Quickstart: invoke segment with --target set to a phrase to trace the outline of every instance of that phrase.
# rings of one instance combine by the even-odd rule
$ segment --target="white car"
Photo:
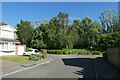
[[[39,50],[37,49],[30,49],[32,50],[28,50],[28,51],[23,53],[23,55],[30,55],[28,56],[35,54],[39,54]]]

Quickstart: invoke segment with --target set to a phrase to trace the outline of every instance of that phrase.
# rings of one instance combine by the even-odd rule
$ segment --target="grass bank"
[[[2,56],[4,57],[0,57],[0,60],[10,61],[18,63],[25,63],[31,61],[30,59],[29,61],[29,56]]]

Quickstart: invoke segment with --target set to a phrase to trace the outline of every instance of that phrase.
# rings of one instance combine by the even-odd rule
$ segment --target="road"
[[[78,79],[87,78],[93,78],[93,80],[96,78],[96,71],[94,70],[98,70],[98,71],[101,69],[95,69],[95,59],[96,57],[92,55],[90,56],[91,55],[86,56],[78,55],[80,56],[72,55],[66,56],[62,55],[64,56],[54,55],[50,55],[48,56],[52,58],[55,60],[49,63],[34,67],[34,68],[26,70],[19,72],[9,75],[2,77],[5,78],[74,78]],[[112,75],[114,76],[112,77],[117,77],[113,75],[114,74],[113,72],[110,76]],[[101,67],[99,66],[101,65],[97,66],[97,67]],[[104,72],[106,72],[105,70]]]

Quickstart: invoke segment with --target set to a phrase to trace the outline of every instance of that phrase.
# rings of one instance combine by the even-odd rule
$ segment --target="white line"
[[[46,63],[48,63],[54,60],[53,58],[52,60],[45,62],[44,62],[40,64],[34,65],[36,66],[29,67],[15,71],[1,75],[0,76],[1,77],[2,77],[12,74],[25,70],[33,68],[37,66],[42,65]]]

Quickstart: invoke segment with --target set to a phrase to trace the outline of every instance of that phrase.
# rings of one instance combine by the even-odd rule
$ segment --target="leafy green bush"
[[[33,48],[26,47],[26,51],[29,51],[33,49]]]
[[[107,48],[110,47],[120,46],[120,32],[113,32],[115,33],[103,34],[102,34],[100,38],[99,44],[98,47],[99,45],[99,50],[102,51],[106,51]]]
[[[44,58],[45,57],[41,54],[33,54],[35,55],[31,55],[29,58],[30,60],[37,61]]]
[[[84,49],[80,49],[78,54],[85,55],[89,54],[88,53],[88,51]]]
[[[92,54],[97,55],[102,55],[102,52],[100,51],[92,51]]]
[[[40,58],[34,55],[31,55],[29,59],[29,60],[38,61],[39,59]]]

